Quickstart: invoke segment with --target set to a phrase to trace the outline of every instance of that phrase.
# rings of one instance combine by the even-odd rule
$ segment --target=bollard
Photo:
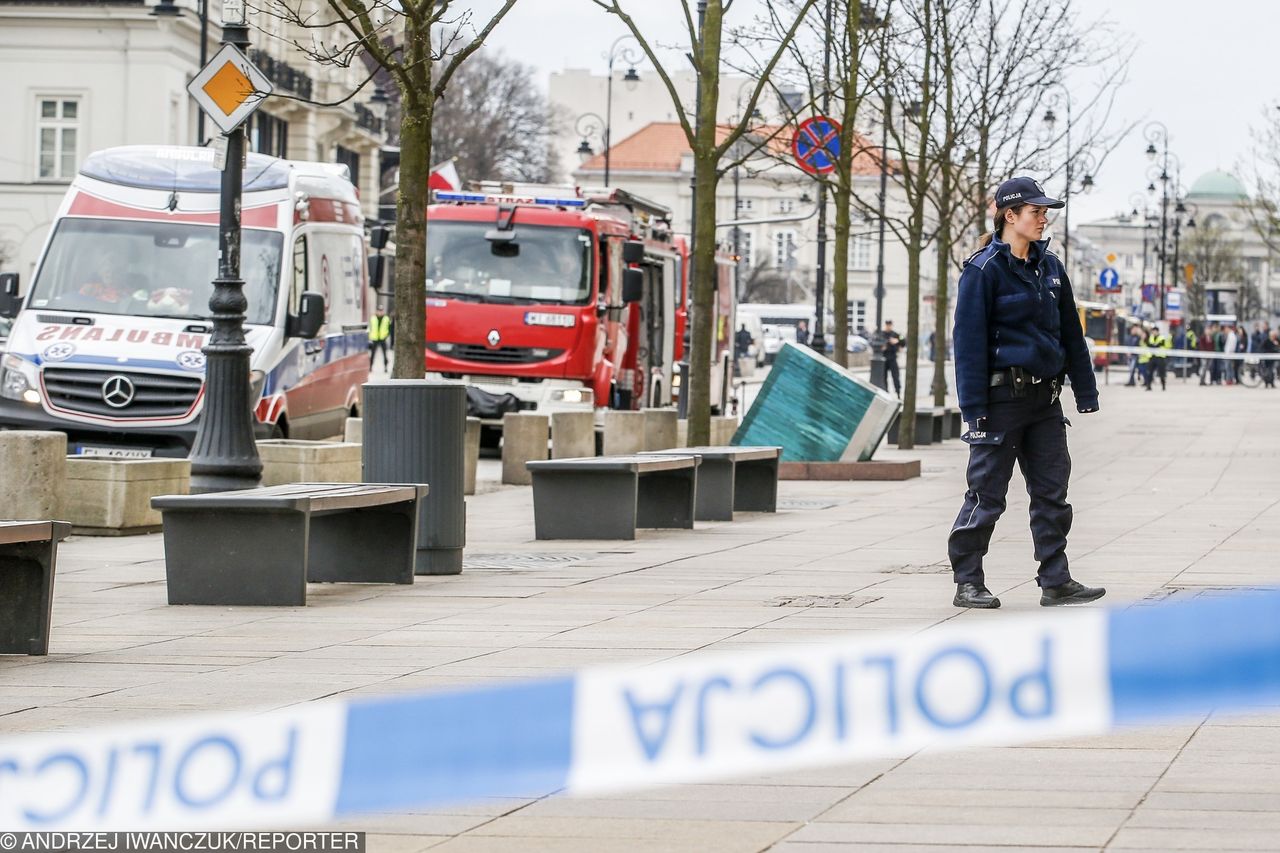
[[[66,464],[67,442],[66,434],[61,432],[16,430],[12,431],[0,431],[0,492],[4,497],[4,504],[0,511],[0,516],[14,520],[54,520],[63,519],[66,482]]]
[[[604,413],[603,455],[630,455],[644,450],[645,430],[645,417],[643,412],[609,410]]]
[[[503,484],[528,485],[532,484],[532,476],[525,466],[526,461],[547,460],[548,446],[549,418],[545,415],[526,413],[506,413],[503,418],[502,463],[502,480]]]
[[[464,494],[469,495],[474,495],[476,491],[476,481],[481,431],[481,420],[476,417],[467,417],[465,431],[465,477]]]
[[[363,482],[425,484],[430,487],[430,497],[421,504],[415,575],[460,574],[465,540],[465,466],[466,386],[460,383],[446,383],[421,380],[388,380],[364,384],[363,431],[369,436],[362,446]]]
[[[712,446],[728,446],[732,444],[732,439],[739,425],[738,419],[733,416],[712,416],[710,420],[710,441]]]
[[[643,410],[644,420],[644,451],[664,450],[676,447],[678,440],[678,421],[676,408],[656,408]]]
[[[596,455],[594,413],[590,411],[564,411],[552,413],[551,421],[552,458],[558,459],[565,458],[591,457]]]
[[[346,443],[362,444],[362,418],[354,418],[348,417],[345,421],[344,426],[343,441]]]

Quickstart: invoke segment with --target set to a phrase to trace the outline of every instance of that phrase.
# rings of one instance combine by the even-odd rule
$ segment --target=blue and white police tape
[[[1047,611],[1032,619],[990,614],[907,636],[853,637],[826,644],[739,654],[701,654],[646,667],[590,669],[576,675],[454,691],[364,700],[318,702],[259,714],[214,714],[126,727],[0,740],[0,829],[242,829],[323,823],[337,818],[493,796],[535,797],[559,791],[591,794],[936,749],[1096,734],[1127,726],[1280,702],[1280,590],[1111,610]]]

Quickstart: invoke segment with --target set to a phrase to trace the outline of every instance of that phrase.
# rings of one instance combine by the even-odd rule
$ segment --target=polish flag
[[[460,189],[461,183],[452,158],[432,168],[429,175],[428,186],[429,190],[437,190],[454,191]]]

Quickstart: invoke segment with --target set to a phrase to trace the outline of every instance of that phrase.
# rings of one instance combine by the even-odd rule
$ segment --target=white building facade
[[[185,88],[200,66],[200,0],[176,0],[156,15],[157,0],[103,0],[99,2],[0,0],[0,113],[8,118],[7,144],[0,160],[0,270],[18,272],[28,283],[55,212],[82,159],[91,151],[127,144],[198,145],[198,109]],[[351,92],[366,75],[357,67],[345,69],[316,65],[288,44],[287,24],[251,11],[251,59],[271,80],[279,96],[268,99],[247,125],[251,150],[297,159],[347,163],[360,192],[366,215],[376,214],[378,154],[384,137],[378,113],[363,103],[321,108],[306,102],[333,102]],[[208,57],[217,51],[220,39],[221,1],[208,0]],[[212,122],[205,121],[205,139],[218,133]]]
[[[1224,239],[1238,246],[1242,277],[1233,281],[1198,281],[1206,290],[1206,313],[1238,314],[1240,289],[1247,283],[1258,289],[1264,317],[1238,317],[1243,321],[1280,317],[1280,262],[1254,228],[1248,209],[1250,198],[1244,185],[1230,173],[1214,170],[1196,178],[1183,198],[1185,210],[1179,212],[1172,197],[1163,216],[1163,240],[1166,245],[1165,284],[1185,289],[1186,265],[1195,263],[1186,246],[1197,228],[1214,227],[1221,229]],[[1104,264],[1118,272],[1123,291],[1109,299],[1129,312],[1148,318],[1159,316],[1158,304],[1143,303],[1142,284],[1155,285],[1160,281],[1161,197],[1151,198],[1146,211],[1135,211],[1080,226],[1078,232],[1094,249],[1089,266],[1080,270],[1094,291]],[[1077,244],[1073,230],[1073,250]]]

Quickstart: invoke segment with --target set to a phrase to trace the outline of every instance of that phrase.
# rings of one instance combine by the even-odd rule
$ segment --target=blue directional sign
[[[1114,268],[1108,267],[1101,270],[1098,281],[1097,290],[1110,292],[1119,291],[1121,287],[1119,274]]]

